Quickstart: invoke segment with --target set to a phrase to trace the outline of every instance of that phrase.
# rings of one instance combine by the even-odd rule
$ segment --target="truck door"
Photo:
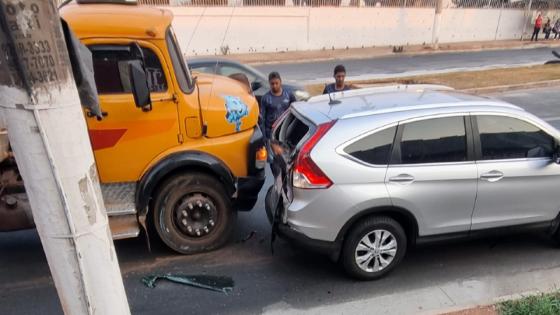
[[[151,92],[152,108],[146,109],[136,108],[131,90],[128,69],[128,63],[132,58],[129,43],[115,44],[102,42],[86,42],[92,52],[96,83],[102,110],[107,114],[102,120],[98,120],[94,117],[86,117],[91,141],[101,181],[105,183],[126,182],[137,181],[148,164],[162,152],[178,144],[180,130],[172,82],[169,73],[169,67],[166,63],[162,53],[157,47],[147,42],[137,42],[143,49],[145,67],[148,78],[148,84]]]

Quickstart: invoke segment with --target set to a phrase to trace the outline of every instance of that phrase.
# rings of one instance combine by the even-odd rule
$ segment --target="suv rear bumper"
[[[278,235],[284,239],[294,243],[306,249],[308,249],[314,252],[327,255],[334,261],[337,261],[340,251],[340,246],[339,242],[333,242],[321,240],[313,239],[300,232],[299,232],[292,228],[287,224],[280,223],[278,226]]]
[[[264,169],[253,176],[245,177],[239,177],[237,180],[237,197],[234,201],[235,208],[239,211],[248,211],[252,209],[256,203],[258,198],[259,193],[265,181],[265,173]]]

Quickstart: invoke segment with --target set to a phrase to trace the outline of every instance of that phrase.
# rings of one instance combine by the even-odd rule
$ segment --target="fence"
[[[542,9],[528,10],[534,4],[538,9],[542,0],[138,0],[141,5],[165,7],[174,14],[173,27],[186,55],[215,55],[248,53],[337,49],[388,46],[429,45],[436,47],[440,43],[520,39],[531,30],[537,12],[542,11],[546,19],[550,18],[553,22],[560,17],[560,10]],[[556,7],[559,0],[547,0],[547,8]]]
[[[137,0],[140,5],[156,6],[191,7],[252,7],[256,6],[265,7],[371,7],[420,8],[435,8],[436,4],[438,0]],[[530,10],[553,10],[560,9],[560,0],[443,0],[442,9],[466,8],[507,9]],[[65,0],[58,0],[59,4],[67,1]]]
[[[435,8],[437,0],[137,0],[140,5],[157,6],[164,7],[168,6],[177,7],[252,7],[256,6],[265,7],[365,7],[388,8]],[[507,9],[530,10],[555,10],[560,9],[560,0],[444,0],[441,8],[448,9],[459,9],[463,8],[480,9]],[[59,4],[65,2],[71,2],[67,0],[57,0]]]
[[[249,7],[253,6],[272,7],[297,7],[301,6],[306,7],[383,7],[416,8],[435,8],[437,0],[137,0],[141,5],[162,6],[202,6],[206,7],[210,6]],[[441,8],[468,8],[509,9],[549,10],[560,9],[560,0],[444,0]]]

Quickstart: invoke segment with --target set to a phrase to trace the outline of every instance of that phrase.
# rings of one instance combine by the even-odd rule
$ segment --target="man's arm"
[[[358,89],[358,88],[355,84],[351,83],[347,85],[347,89],[349,90]]]
[[[291,105],[292,103],[297,101],[297,100],[293,92],[291,90],[289,93],[289,100]]]
[[[323,94],[328,94],[328,84],[325,85],[322,95]]]

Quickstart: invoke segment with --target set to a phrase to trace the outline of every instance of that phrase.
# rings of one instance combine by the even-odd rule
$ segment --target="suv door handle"
[[[491,171],[483,174],[479,177],[483,180],[485,180],[489,182],[495,182],[501,180],[504,176],[505,175],[501,172],[496,170],[493,170]]]
[[[414,177],[408,174],[400,174],[397,176],[391,177],[389,178],[389,182],[392,182],[402,184],[408,184],[412,183],[415,179]]]

